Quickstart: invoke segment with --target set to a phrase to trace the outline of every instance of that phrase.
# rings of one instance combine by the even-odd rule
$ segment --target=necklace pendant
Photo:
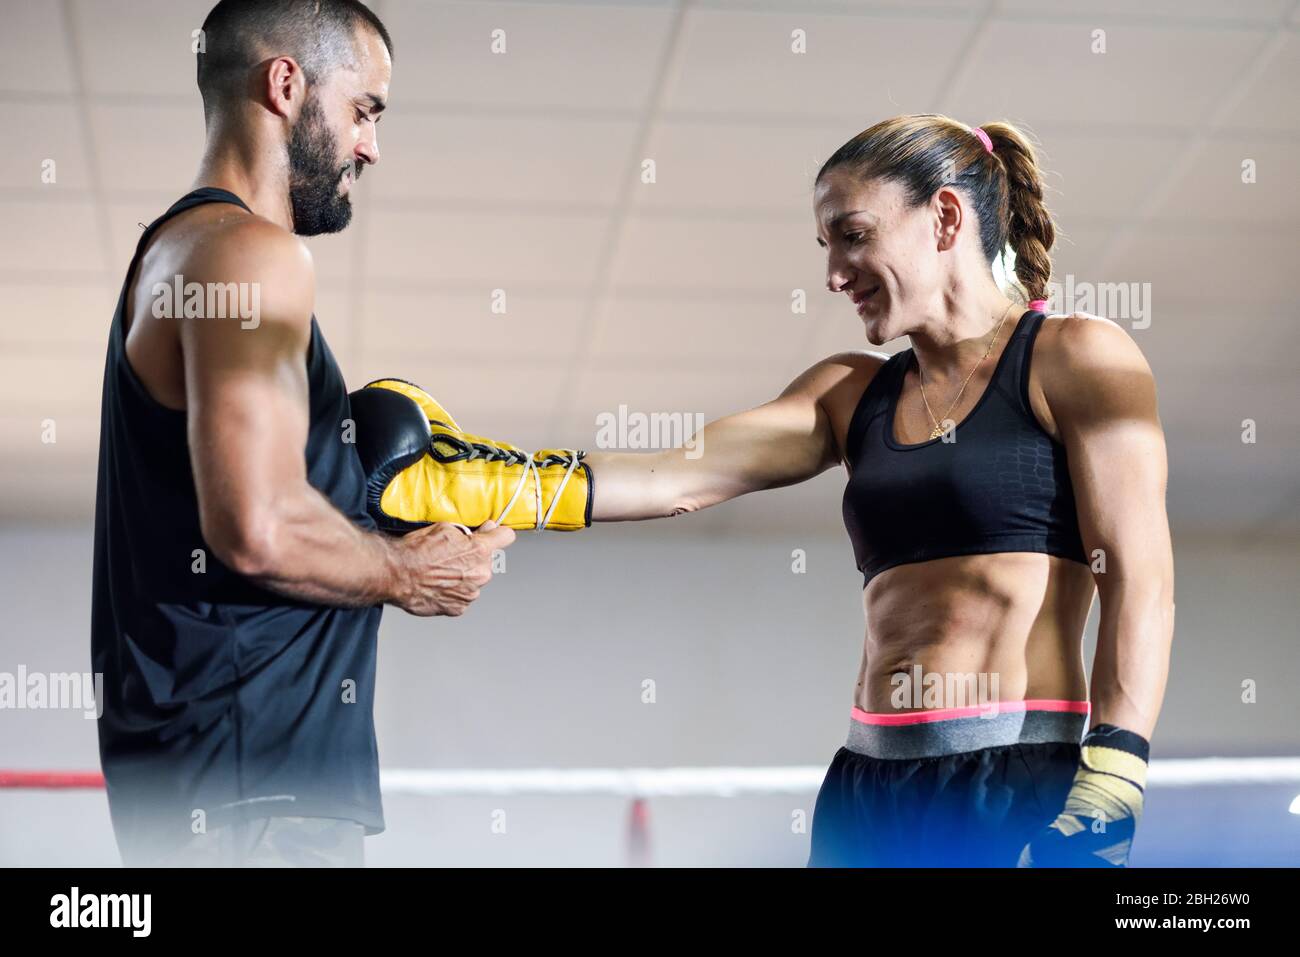
[[[936,426],[930,433],[929,438],[931,440],[938,438],[944,435],[944,430],[940,427]]]

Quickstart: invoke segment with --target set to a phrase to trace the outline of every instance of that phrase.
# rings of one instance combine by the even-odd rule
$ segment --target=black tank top
[[[1027,391],[1032,347],[1045,315],[1031,310],[1022,315],[1002,353],[987,388],[970,413],[949,434],[955,441],[936,439],[912,445],[897,443],[893,430],[897,402],[914,355],[910,348],[894,355],[874,374],[850,421],[845,445],[850,474],[843,498],[843,517],[865,584],[881,572],[898,565],[952,556],[1005,552],[1038,552],[1086,563],[1064,447],[1047,436],[1032,412]]]
[[[126,863],[182,844],[196,829],[259,816],[319,816],[356,820],[373,833],[383,829],[373,717],[376,641],[382,607],[347,609],[306,604],[266,590],[224,566],[203,540],[187,441],[186,412],[167,409],[149,395],[126,358],[124,320],[130,280],[143,252],[160,225],[181,212],[211,202],[248,206],[230,192],[205,187],[183,197],[145,230],[135,252],[113,317],[103,385],[93,570],[92,653],[94,670],[104,676],[104,706],[98,737],[115,830]],[[313,317],[306,364],[310,391],[310,428],[305,450],[308,481],[356,524],[370,528],[363,471],[354,446],[339,440],[350,409],[343,377]]]

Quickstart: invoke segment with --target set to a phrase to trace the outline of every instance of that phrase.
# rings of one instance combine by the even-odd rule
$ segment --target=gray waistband
[[[885,725],[868,723],[852,717],[846,746],[849,751],[873,758],[907,760],[958,754],[1007,745],[1035,743],[1080,743],[1086,729],[1087,714],[1060,711],[1019,710],[999,712],[987,717],[977,715],[914,723]]]

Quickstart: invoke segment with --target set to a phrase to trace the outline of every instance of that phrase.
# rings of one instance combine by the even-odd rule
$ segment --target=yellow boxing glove
[[[476,527],[490,520],[516,529],[577,531],[590,525],[593,484],[583,451],[548,449],[532,454],[514,445],[463,432],[448,412],[418,386],[398,379],[380,379],[350,395],[358,449],[367,478],[368,510],[382,529],[400,533],[439,521]]]

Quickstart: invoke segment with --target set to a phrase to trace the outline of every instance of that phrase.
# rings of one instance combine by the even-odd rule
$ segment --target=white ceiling
[[[1132,333],[1155,368],[1171,455],[1170,510],[1177,530],[1255,534],[1300,531],[1299,317],[1290,277],[1297,255],[1300,5],[1292,0],[1163,0],[1136,5],[1120,0],[861,2],[376,2],[397,45],[391,104],[380,132],[382,163],[357,184],[353,227],[341,235],[312,241],[320,283],[317,317],[352,383],[392,373],[426,384],[468,427],[527,445],[593,445],[596,413],[618,408],[721,414],[763,402],[817,358],[866,344],[847,305],[826,293],[810,212],[810,180],[821,160],[858,130],[897,112],[945,112],[972,123],[1004,118],[1025,124],[1041,140],[1062,235],[1056,271],[1082,280],[1151,283],[1152,326]],[[138,230],[189,187],[203,141],[190,42],[209,0],[0,0],[0,95],[10,132],[0,158],[0,291],[9,314],[0,327],[0,516],[85,519],[93,508],[99,393],[107,325]],[[760,525],[836,529],[840,474],[689,518],[694,527],[739,532]],[[809,290],[809,314],[789,313],[793,288]],[[644,186],[637,175],[643,157],[656,160],[658,182]],[[493,288],[508,292],[507,316],[488,311]],[[791,30],[807,31],[808,53],[789,53]],[[1258,183],[1240,183],[1242,159],[1258,161]],[[506,30],[508,54],[489,52],[491,30]],[[57,443],[41,444],[41,420],[57,421]],[[1256,445],[1239,439],[1245,418],[1259,423]],[[1092,30],[1106,30],[1107,53],[1090,53]],[[41,184],[41,163],[56,160],[57,184]]]

